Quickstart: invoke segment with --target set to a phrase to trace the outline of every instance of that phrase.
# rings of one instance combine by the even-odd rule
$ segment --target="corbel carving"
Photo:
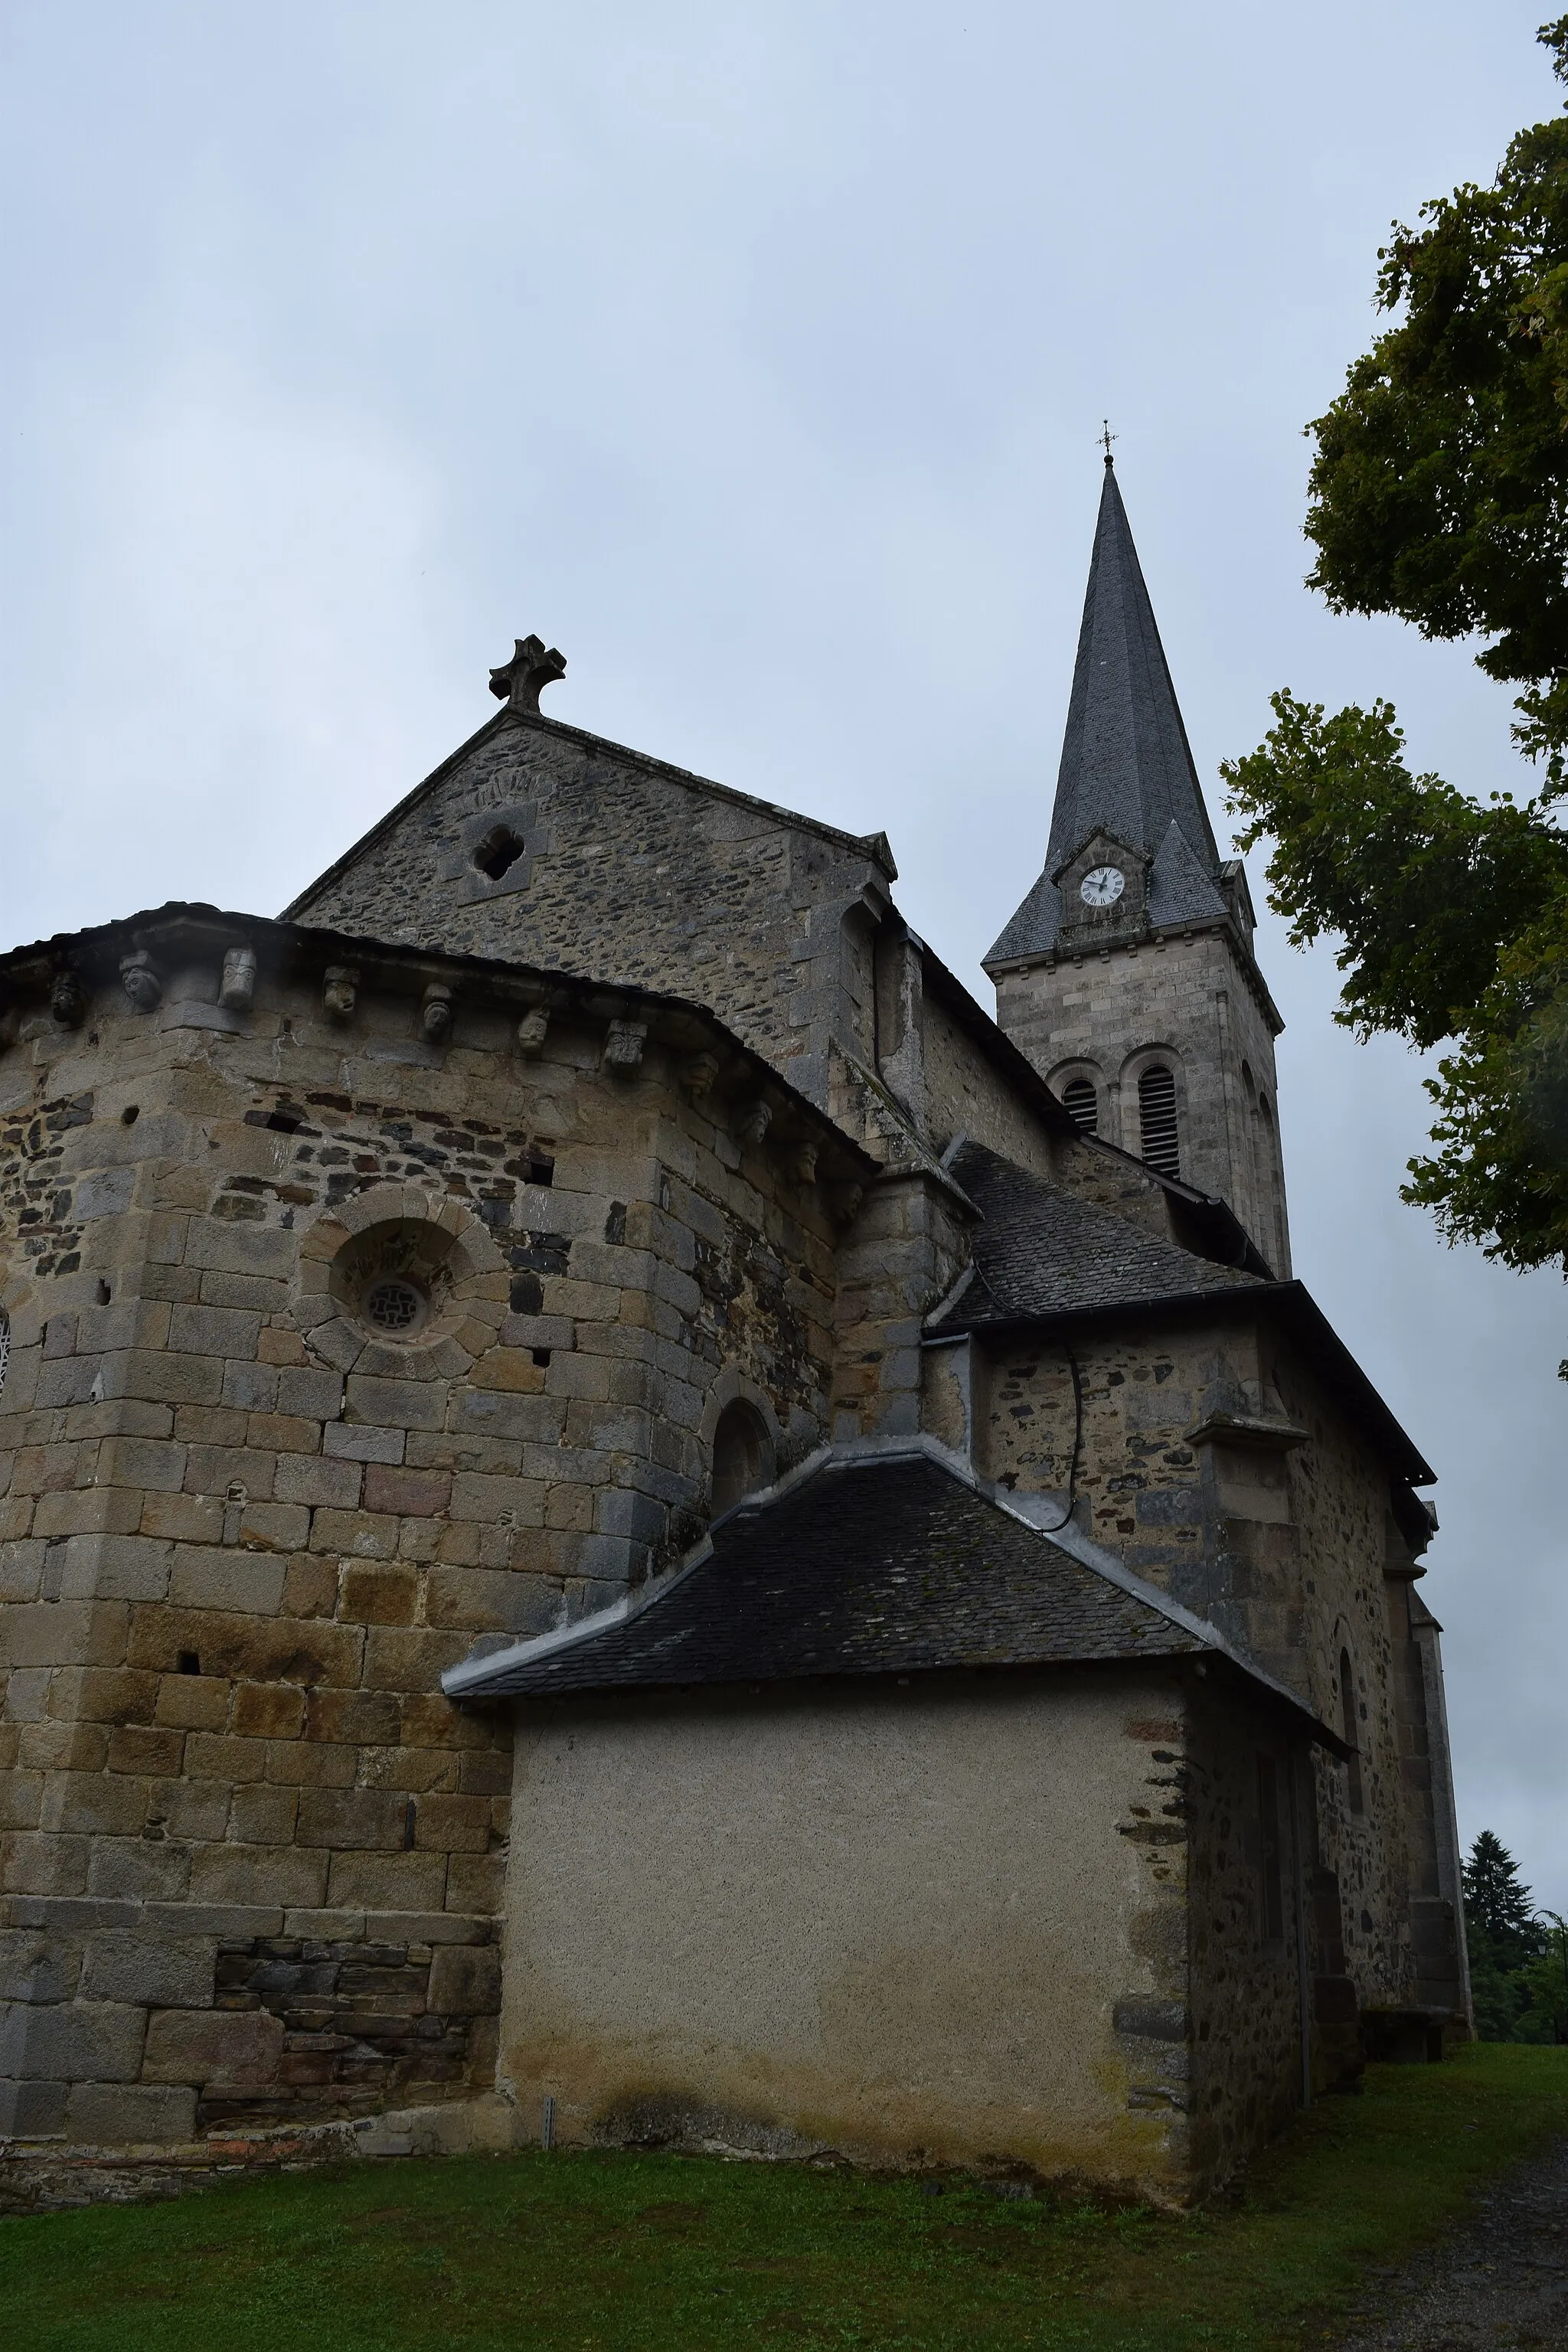
[[[741,1142],[750,1148],[759,1148],[766,1137],[773,1117],[771,1107],[764,1101],[759,1099],[745,1107],[737,1123],[736,1132]]]
[[[334,1021],[345,1021],[353,1015],[356,1007],[359,975],[357,968],[344,964],[327,967],[323,976],[322,1001],[324,1013]]]
[[[143,1014],[153,1013],[163,1000],[163,982],[147,950],[138,950],[121,960],[120,970],[124,993],[132,1009]]]
[[[255,949],[242,945],[226,950],[224,959],[218,1000],[220,1005],[230,1011],[248,1013],[253,1007],[257,978],[258,960]]]
[[[50,1009],[55,1021],[68,1030],[82,1026],[88,1009],[88,998],[79,975],[71,965],[62,965],[56,972],[51,988]]]
[[[682,1088],[694,1105],[702,1105],[710,1094],[719,1070],[718,1057],[710,1052],[700,1052],[688,1058],[682,1068],[679,1079]]]
[[[452,990],[445,984],[432,982],[424,991],[419,1017],[420,1035],[430,1045],[439,1045],[445,1043],[450,1032],[453,1019]]]
[[[21,1008],[16,1004],[10,1004],[0,1014],[0,1051],[5,1051],[16,1044],[19,1034],[21,1019]]]
[[[521,1017],[517,1026],[516,1040],[518,1051],[525,1058],[537,1058],[542,1048],[549,1030],[550,1013],[547,1008],[541,1006],[532,1009]]]
[[[788,1172],[795,1182],[804,1187],[812,1184],[816,1179],[819,1147],[814,1139],[799,1139],[791,1146],[787,1160]]]
[[[851,1180],[834,1183],[826,1188],[829,1210],[836,1222],[846,1227],[853,1221],[865,1196],[865,1185],[856,1181]]]
[[[603,1066],[618,1071],[634,1071],[641,1065],[647,1034],[647,1024],[616,1018],[609,1023],[602,1055]]]

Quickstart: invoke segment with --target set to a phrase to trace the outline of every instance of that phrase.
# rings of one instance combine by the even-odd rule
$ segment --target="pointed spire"
[[[1173,826],[1191,857],[1179,862],[1200,887],[1206,915],[1216,902],[1220,859],[1107,445],[1103,485],[1044,874],[991,950],[986,962],[1051,950],[1059,916],[1052,877],[1098,830],[1171,867],[1177,845],[1168,841]]]
[[[1173,822],[1210,875],[1218,872],[1218,854],[1118,484],[1109,450],[1046,863],[1049,876],[1099,827],[1153,858]]]

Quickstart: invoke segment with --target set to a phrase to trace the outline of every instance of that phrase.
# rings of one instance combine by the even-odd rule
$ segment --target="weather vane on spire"
[[[1104,450],[1105,465],[1110,466],[1113,464],[1112,443],[1121,436],[1111,435],[1109,429],[1109,423],[1108,419],[1102,419],[1102,435],[1099,436]]]

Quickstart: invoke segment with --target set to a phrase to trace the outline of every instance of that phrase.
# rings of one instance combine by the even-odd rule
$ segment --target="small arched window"
[[[1138,1081],[1141,1158],[1158,1172],[1176,1179],[1180,1172],[1174,1073],[1164,1064],[1153,1064],[1143,1070]]]
[[[720,1414],[713,1438],[712,1512],[716,1517],[748,1496],[772,1484],[774,1473],[773,1452],[771,1437],[760,1413],[745,1401],[735,1400]]]
[[[1348,1652],[1342,1650],[1340,1663],[1342,1730],[1344,1740],[1352,1751],[1347,1761],[1347,1784],[1350,1807],[1352,1813],[1359,1814],[1363,1811],[1363,1791],[1357,1734],[1357,1718],[1351,1664]]]
[[[1068,1081],[1062,1090],[1061,1100],[1079,1129],[1089,1135],[1098,1131],[1098,1096],[1093,1083],[1088,1076],[1080,1076]]]

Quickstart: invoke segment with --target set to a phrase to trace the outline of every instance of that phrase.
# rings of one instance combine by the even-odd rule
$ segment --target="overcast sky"
[[[894,844],[905,912],[991,1005],[978,960],[1040,867],[1100,477],[1095,435],[1110,414],[1124,494],[1215,822],[1217,761],[1258,741],[1278,685],[1330,703],[1391,694],[1418,761],[1476,791],[1511,780],[1507,702],[1458,647],[1428,647],[1397,625],[1331,619],[1303,590],[1304,425],[1371,335],[1374,253],[1390,221],[1463,179],[1489,179],[1511,131],[1556,110],[1535,0],[1326,0],[1288,11],[1230,0],[1084,8],[1049,0],[524,5],[526,0],[276,0],[260,11],[199,0],[5,0],[0,9],[0,281],[7,322],[0,940],[8,945],[184,897],[271,913],[492,711],[486,672],[533,629],[569,657],[552,715]],[[1426,1129],[1419,1068],[1394,1045],[1359,1045],[1331,1025],[1332,952],[1297,956],[1266,919],[1259,954],[1285,1018],[1279,1090],[1298,1268],[1442,1475],[1425,1595],[1443,1621],[1463,1834],[1495,1827],[1543,1900],[1568,1911],[1562,1691],[1568,1628],[1558,1475],[1567,1395],[1563,1285],[1447,1251],[1396,1187]]]

